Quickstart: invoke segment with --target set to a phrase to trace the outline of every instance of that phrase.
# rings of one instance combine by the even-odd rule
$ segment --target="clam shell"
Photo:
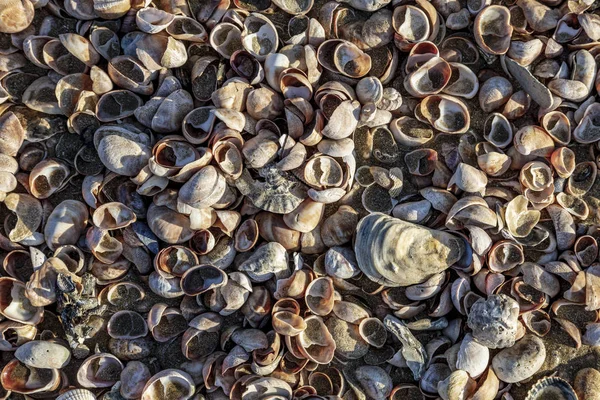
[[[578,397],[573,388],[564,379],[557,377],[545,377],[536,382],[527,394],[526,400],[533,400],[546,398],[551,396],[558,399],[571,400],[577,400]]]

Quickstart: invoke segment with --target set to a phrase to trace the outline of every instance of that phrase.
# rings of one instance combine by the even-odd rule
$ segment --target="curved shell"
[[[464,133],[469,129],[470,123],[470,115],[468,110],[464,103],[454,97],[446,95],[431,95],[422,100],[416,111],[416,118],[424,122],[427,122],[436,129],[442,132],[449,133]]]
[[[181,370],[175,369],[166,369],[152,376],[147,382],[142,392],[141,399],[144,400],[184,400],[189,398],[195,393],[195,386],[191,376],[187,373]]]
[[[479,12],[474,22],[474,35],[477,43],[486,53],[498,55],[504,54],[508,51],[511,42],[510,38],[512,34],[513,28],[510,22],[510,11],[505,6],[491,5]]]

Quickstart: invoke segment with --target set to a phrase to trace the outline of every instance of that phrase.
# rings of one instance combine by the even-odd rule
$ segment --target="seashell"
[[[498,222],[495,213],[491,211],[485,202],[480,197],[474,196],[466,196],[454,203],[447,216],[445,224],[448,228],[457,229],[465,225],[474,225],[484,229],[496,226]]]
[[[412,96],[423,98],[429,95],[436,94],[443,90],[449,82],[453,71],[449,63],[440,57],[433,57],[426,62],[416,70],[407,76],[404,81],[404,87]]]
[[[13,112],[8,112],[1,115],[0,118],[0,128],[3,132],[2,138],[0,138],[0,153],[15,157],[22,144],[25,137],[25,132],[21,124],[16,116]]]
[[[79,238],[83,232],[88,221],[88,211],[84,204],[75,200],[65,200],[56,206],[48,218],[45,225],[44,234],[47,244],[50,249],[55,250],[59,247],[65,245],[71,245],[76,244]]]
[[[148,332],[148,327],[146,321],[141,315],[134,311],[122,310],[112,315],[107,324],[107,332],[112,338],[119,339],[134,339],[146,336]]]
[[[137,11],[136,16],[136,24],[141,31],[146,33],[153,34],[159,33],[168,27],[174,20],[174,15],[160,9],[147,7]]]
[[[536,126],[530,125],[522,128],[517,131],[514,137],[514,144],[515,148],[520,154],[527,155],[532,155],[545,157],[549,157],[554,150],[554,142],[550,136],[542,129]]]
[[[38,341],[34,340],[23,344],[15,351],[15,356],[19,361],[28,366],[34,368],[57,369],[62,368],[69,364],[71,355],[68,349],[59,344],[43,341]]]
[[[258,13],[251,13],[244,21],[244,29],[241,33],[241,41],[244,48],[247,51],[259,61],[264,61],[267,55],[276,51],[278,43],[278,35],[275,27],[269,19]]]
[[[307,286],[306,291],[305,298],[307,306],[310,310],[310,311],[316,315],[325,316],[329,314],[333,309],[334,303],[334,294],[333,281],[327,277],[322,277],[314,280]]]
[[[598,371],[593,368],[585,368],[578,371],[575,379],[573,387],[577,395],[577,399],[585,400],[592,399],[598,395],[600,388],[598,388],[597,382],[594,378],[598,376]]]
[[[557,249],[562,250],[567,249],[573,246],[576,238],[574,223],[572,216],[567,211],[561,207],[556,205],[552,205],[546,208],[553,222],[556,234],[557,244]]]
[[[586,219],[589,214],[589,207],[585,201],[577,197],[562,192],[556,195],[556,199],[557,203],[571,214],[581,219]]]
[[[137,361],[129,361],[121,373],[120,378],[121,386],[119,390],[122,396],[128,398],[141,396],[145,383],[152,376],[147,366],[141,362]]]
[[[552,95],[546,86],[545,86],[539,81],[524,67],[509,58],[503,58],[507,70],[519,83],[523,88],[524,91],[537,103],[542,107],[547,108],[551,107],[553,103]]]
[[[390,128],[391,132],[392,132],[397,143],[404,146],[413,147],[422,145],[433,139],[434,135],[433,129],[432,129],[425,123],[410,117],[401,117],[391,121]]]
[[[175,369],[165,369],[154,375],[147,381],[142,391],[141,400],[159,399],[162,398],[168,394],[172,398],[175,400],[182,400],[191,397],[195,391],[195,386],[191,376],[187,373],[181,370]]]
[[[0,376],[0,382],[3,388],[10,393],[33,394],[41,392],[52,391],[56,390],[60,385],[61,378],[58,369],[49,370],[50,373],[44,374],[42,370],[27,366],[16,359],[14,359],[5,365]]]
[[[485,81],[481,87],[479,93],[479,103],[482,110],[486,112],[491,112],[497,109],[501,106],[506,103],[513,93],[513,88],[511,83],[505,78],[499,76],[493,77]]]
[[[122,128],[109,126],[104,126],[97,130],[95,136],[95,146],[98,152],[99,157],[103,164],[110,170],[118,174],[128,176],[136,176],[146,164],[151,156],[151,149],[148,144],[143,135]]]
[[[527,66],[531,64],[542,52],[544,44],[541,40],[537,39],[526,41],[512,41],[506,55],[518,63],[523,66]]]
[[[421,101],[415,114],[418,120],[429,123],[436,129],[445,133],[464,133],[469,129],[470,123],[470,116],[467,108],[461,101],[451,96],[445,95],[430,95]]]
[[[513,29],[510,23],[510,13],[507,7],[493,5],[484,8],[478,13],[475,19],[474,24],[475,31],[474,36],[477,43],[486,53],[495,55],[504,54],[508,51],[511,43],[509,39],[512,34]]]
[[[475,390],[477,386],[475,381],[469,377],[469,375],[465,371],[458,369],[450,374],[446,379],[438,383],[438,391],[443,399],[467,399]]]
[[[572,173],[567,182],[566,191],[570,194],[576,196],[582,196],[589,191],[595,181],[597,173],[597,166],[592,162],[583,162],[576,165]]]
[[[463,64],[454,62],[449,63],[451,70],[451,76],[450,80],[443,90],[443,93],[455,96],[463,97],[469,99],[473,98],[477,93],[479,89],[479,81],[476,75],[467,67]]]
[[[414,44],[428,39],[430,35],[432,27],[429,19],[426,13],[421,8],[410,5],[403,5],[395,8],[392,18],[392,23],[395,33],[395,42],[406,43],[409,48]]]
[[[238,50],[231,55],[230,62],[232,69],[242,78],[246,79],[250,85],[254,85],[260,83],[265,77],[265,70],[271,61],[273,57],[279,57],[283,55],[276,53],[270,53],[265,60],[265,69],[261,64],[258,60],[257,60],[248,52],[244,50]],[[280,90],[278,85],[277,85],[271,87],[276,90]]]
[[[457,355],[456,368],[467,372],[470,377],[475,378],[484,373],[488,365],[489,359],[489,349],[485,346],[475,341],[471,334],[466,334],[462,341]]]
[[[286,250],[280,243],[274,242],[270,242],[258,248],[248,259],[238,266],[238,270],[247,274],[254,281],[259,282],[263,282],[269,279],[274,275],[278,275],[284,271],[288,271],[288,259]]]
[[[375,103],[376,104],[380,102],[383,98],[383,86],[381,82],[378,78],[374,77],[363,77],[357,84],[355,89],[356,91],[357,97],[361,104]]]
[[[204,27],[196,20],[185,16],[175,15],[173,19],[166,28],[166,32],[171,36],[179,40],[184,40],[192,42],[198,42],[203,43],[207,41],[208,35]]]
[[[364,76],[370,71],[372,64],[371,57],[352,43],[344,40],[336,39],[331,39],[323,42],[319,47],[317,51],[317,58],[320,65],[327,70],[352,78],[360,78]]]
[[[183,43],[169,36],[168,37],[157,35],[145,35],[136,43],[135,54],[148,70],[153,71],[163,68],[175,68],[183,66],[187,60],[187,54]]]
[[[288,311],[279,311],[273,314],[273,329],[278,333],[282,335],[292,336],[296,336],[306,329],[306,324],[303,318],[299,316]]]
[[[186,270],[181,279],[181,287],[185,294],[192,296],[198,295],[210,290],[212,290],[227,284],[227,276],[221,269],[208,265],[200,265]]]
[[[341,103],[333,112],[329,118],[329,122],[325,126],[321,133],[328,138],[337,140],[346,138],[353,133],[358,123],[359,118],[360,106],[360,102],[346,100]]]
[[[59,35],[60,43],[74,56],[86,65],[91,67],[97,64],[100,60],[100,56],[90,42],[82,36],[72,33],[67,33]]]
[[[544,32],[554,28],[557,26],[560,15],[557,9],[552,9],[534,0],[520,0],[516,3],[523,11],[525,17],[530,27],[537,32]]]
[[[96,108],[96,117],[102,122],[110,122],[125,118],[134,114],[135,110],[141,106],[142,106],[143,102],[136,94],[127,90],[116,90],[114,91],[103,94],[98,101]]]
[[[130,90],[138,94],[147,95],[151,94],[153,90],[153,85],[150,80],[151,76],[150,72],[138,60],[131,56],[125,55],[113,57],[109,60],[107,72],[111,80],[117,85],[125,89]]]
[[[508,203],[505,213],[506,224],[509,232],[516,238],[528,236],[537,224],[540,218],[540,212],[536,210],[527,210],[528,200],[523,196],[517,196]],[[526,170],[523,168],[522,172]]]
[[[365,394],[370,398],[380,400],[388,398],[392,390],[393,386],[392,381],[388,373],[380,367],[376,366],[360,366],[353,372],[358,382],[363,389]]]
[[[190,219],[186,216],[163,206],[156,207],[153,203],[148,209],[148,216],[149,226],[151,230],[159,239],[172,244],[185,242],[193,236],[193,232],[190,227]]]
[[[549,396],[553,396],[560,399],[570,400],[574,400],[578,399],[577,395],[572,387],[564,380],[558,377],[546,377],[537,381],[532,387],[527,394],[527,400],[541,399]]]
[[[511,162],[511,158],[492,145],[484,142],[476,144],[475,151],[477,155],[477,162],[480,169],[490,176],[499,176],[505,173],[510,168]]]
[[[86,388],[99,388],[110,387],[119,380],[120,374],[124,367],[117,357],[108,353],[97,353],[85,359],[77,372],[77,380],[80,385]]]
[[[46,159],[36,165],[29,175],[29,187],[33,196],[39,199],[44,199],[50,197],[52,194],[61,189],[70,173],[68,166],[61,162],[55,159]]]
[[[517,382],[530,377],[538,371],[544,362],[546,355],[545,346],[541,339],[536,336],[530,335],[526,335],[513,346],[503,350],[492,358],[492,367],[500,380],[509,383]]]
[[[299,347],[298,349],[303,356],[318,364],[328,364],[333,358],[336,348],[336,343],[320,316],[312,315],[304,319],[308,327],[298,335],[297,340]]]
[[[366,318],[361,320],[359,327],[359,331],[362,338],[373,347],[380,348],[384,346],[387,339],[387,335],[384,324],[377,318]]]
[[[255,89],[249,92],[246,104],[247,111],[250,116],[256,120],[267,119],[273,119],[280,115],[284,109],[284,105],[283,100],[279,94],[272,90],[266,87],[260,87],[262,88]]]
[[[57,397],[57,400],[96,400],[95,395],[90,391],[86,389],[72,389],[63,393]]]
[[[530,109],[531,102],[531,98],[529,94],[523,90],[518,91],[513,93],[513,94],[505,104],[502,113],[507,119],[513,120],[522,116]]]
[[[464,163],[460,163],[457,168],[456,171],[451,178],[448,184],[448,191],[452,188],[458,188],[466,192],[484,194],[487,183],[487,177],[484,173],[469,165]]]
[[[376,213],[362,219],[358,224],[355,245],[355,250],[359,268],[373,281],[388,286],[407,286],[425,281],[434,274],[444,270],[464,257],[468,249],[465,243],[449,234],[431,230],[397,219]],[[439,260],[432,259],[432,254],[427,255],[427,262],[421,262],[417,250],[428,242],[436,243]],[[399,240],[389,241],[387,234],[396,236],[409,233],[411,238],[420,240]],[[381,246],[392,244],[396,247],[392,253]],[[405,273],[404,268],[411,271],[410,277]],[[398,244],[402,245],[407,247],[402,250]],[[405,258],[407,254],[411,254],[410,259]]]
[[[231,23],[223,22],[224,23],[217,24],[211,32],[209,36],[209,42],[212,48],[216,50],[220,55],[228,59],[232,56],[233,52],[242,48],[241,31],[239,27]]]
[[[110,203],[106,203],[97,208],[93,213],[92,220],[95,226],[101,229],[109,230],[120,229],[127,227],[136,220],[136,217],[132,210],[123,204],[116,202],[112,202]]]

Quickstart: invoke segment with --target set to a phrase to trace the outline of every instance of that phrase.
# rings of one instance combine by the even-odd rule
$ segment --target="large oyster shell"
[[[358,224],[355,245],[355,251],[359,267],[371,280],[386,286],[406,286],[423,282],[432,276],[467,258],[471,252],[470,247],[460,238],[446,232],[434,230],[379,213],[373,213],[363,218]]]

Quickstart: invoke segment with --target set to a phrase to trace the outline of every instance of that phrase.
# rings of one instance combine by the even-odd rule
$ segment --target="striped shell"
[[[579,400],[574,390],[568,382],[561,378],[557,377],[545,377],[536,382],[529,391],[525,400],[541,400],[549,398],[559,400]]]
[[[56,400],[96,400],[96,396],[90,391],[86,389],[72,389],[58,396]]]

